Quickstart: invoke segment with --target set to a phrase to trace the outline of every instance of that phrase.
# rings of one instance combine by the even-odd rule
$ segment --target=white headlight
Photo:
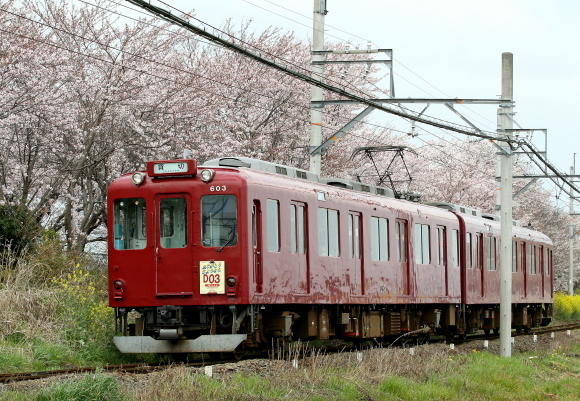
[[[200,176],[200,177],[202,180],[203,181],[207,183],[207,182],[211,181],[214,175],[214,171],[209,169],[205,169],[201,171]]]
[[[144,174],[140,172],[137,172],[132,175],[132,182],[136,185],[138,186],[144,182],[145,176]]]

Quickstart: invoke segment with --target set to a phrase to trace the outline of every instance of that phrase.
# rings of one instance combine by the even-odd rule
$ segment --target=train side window
[[[291,253],[297,253],[297,233],[298,231],[296,225],[296,219],[297,221],[296,215],[297,211],[295,210],[297,209],[296,205],[292,204],[290,204],[290,238],[291,242],[290,245],[290,249]]]
[[[454,229],[453,231],[452,229],[452,266],[454,267],[458,267],[459,265],[459,231]]]
[[[116,199],[113,206],[114,212],[114,248],[118,250],[139,249],[144,249],[146,246],[146,206],[144,198],[123,198],[121,199]]]
[[[518,252],[518,242],[514,241],[512,243],[512,272],[514,272],[514,273],[518,271],[518,256],[517,258]]]
[[[379,261],[384,261],[389,260],[389,249],[388,226],[388,219],[384,218],[375,217],[371,217],[371,222],[370,226],[371,230],[371,256],[372,260]]]
[[[348,225],[349,235],[349,253],[351,258],[359,259],[361,256],[360,247],[361,237],[361,233],[360,229],[361,225],[360,222],[361,218],[360,213],[352,212],[349,214]]]
[[[415,253],[415,262],[418,264],[430,264],[430,225],[420,224],[416,223],[414,227],[414,231]]]
[[[487,270],[496,270],[496,238],[491,236],[487,236],[489,237],[486,237],[486,243],[487,247],[486,252],[486,262]]]
[[[267,199],[267,214],[266,212],[267,228],[266,233],[267,237],[268,251],[273,252],[280,252],[280,241],[279,222],[280,218],[279,213],[279,200]]]
[[[396,229],[397,251],[397,261],[405,263],[407,260],[407,242],[406,238],[407,226],[407,221],[396,221]]]
[[[550,260],[550,250],[547,248],[545,248],[545,263],[544,261],[545,267],[545,275],[548,276],[550,275],[550,269],[551,265]]]
[[[320,256],[331,256],[338,257],[340,253],[339,244],[339,215],[338,210],[323,208],[318,208],[318,231],[319,253]]]
[[[206,195],[201,197],[202,244],[206,247],[219,247],[232,246],[236,245],[238,241],[237,222],[237,200],[235,195]]]
[[[438,265],[445,265],[446,249],[446,232],[445,227],[441,226],[436,226],[437,234],[437,250],[436,261]]]
[[[160,245],[164,248],[182,248],[186,246],[187,242],[187,206],[185,198],[181,197],[162,198],[159,204],[159,225]]]
[[[472,234],[470,233],[466,233],[465,240],[466,244],[466,268],[469,269],[473,268],[472,259],[473,254],[472,243]]]
[[[476,252],[475,267],[478,269],[482,269],[483,265],[483,234],[481,233],[477,233],[476,236]]]
[[[529,248],[529,270],[530,274],[536,274],[536,264],[535,245],[530,245]]]
[[[306,228],[305,214],[306,208],[304,204],[298,203],[291,203],[290,206],[290,217],[291,243],[290,245],[291,253],[296,253],[305,254],[306,249],[305,244],[305,239],[306,237],[305,232]]]
[[[543,246],[538,246],[537,253],[537,272],[538,274],[543,275],[544,269],[544,250]]]

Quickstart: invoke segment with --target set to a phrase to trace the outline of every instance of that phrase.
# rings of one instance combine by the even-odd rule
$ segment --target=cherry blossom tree
[[[88,243],[106,238],[106,187],[120,174],[143,168],[147,160],[180,157],[184,149],[191,149],[198,162],[227,155],[252,157],[308,169],[308,152],[310,129],[310,85],[150,17],[124,24],[109,12],[116,6],[105,0],[99,0],[93,5],[44,0],[0,1],[0,202],[25,206],[44,226],[62,234],[70,250],[84,251]],[[495,207],[496,150],[487,141],[434,139],[418,147],[406,136],[363,121],[323,154],[323,175],[362,180],[375,184],[370,174],[375,168],[370,161],[349,158],[357,147],[393,145],[414,147],[418,155],[408,154],[404,157],[413,178],[409,191],[423,193],[423,200],[451,202],[493,214]],[[308,74],[310,70],[310,44],[274,27],[256,33],[249,22],[240,25],[227,21],[220,34],[288,67]],[[550,193],[538,182],[514,200],[514,216],[548,234],[556,245],[555,257],[558,277],[567,277],[567,215],[554,204]],[[325,66],[325,82],[371,98],[386,95],[377,88],[381,71],[358,63],[346,69],[344,65],[332,64]],[[323,116],[323,137],[328,138],[362,110],[360,105],[326,105]],[[397,161],[389,172],[395,180],[407,179],[405,168]],[[533,169],[524,157],[515,160],[515,171],[521,175]],[[366,55],[328,56],[333,60],[354,60]],[[382,155],[378,159],[386,168],[392,155]],[[514,180],[514,192],[526,184],[525,180]],[[344,49],[346,44],[330,43],[327,48]],[[325,93],[327,100],[337,96]]]

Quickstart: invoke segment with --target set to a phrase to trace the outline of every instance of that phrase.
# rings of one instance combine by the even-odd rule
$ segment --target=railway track
[[[152,364],[141,364],[111,365],[96,367],[85,367],[64,369],[60,370],[29,372],[11,373],[0,374],[0,383],[4,383],[28,380],[33,380],[47,378],[61,375],[87,373],[102,371],[122,373],[147,373],[169,368],[173,366],[201,367],[221,364],[238,362],[237,358],[230,360],[210,360],[185,363],[180,362],[176,363],[163,362]],[[527,336],[537,334],[544,334],[554,332],[560,332],[570,330],[576,330],[580,329],[580,321],[568,324],[533,329],[526,333],[512,333],[512,337],[523,336]],[[453,343],[460,343],[473,341],[497,339],[499,335],[472,335],[464,340],[455,339]]]
[[[185,363],[180,362],[176,363],[169,363],[165,362],[150,364],[138,364],[116,365],[111,365],[96,367],[88,367],[72,368],[59,370],[13,373],[8,373],[0,374],[0,383],[28,380],[33,380],[69,374],[92,373],[98,371],[104,371],[122,373],[146,373],[169,368],[176,365],[194,367],[199,367],[236,362],[236,360],[221,360],[219,361],[209,361]]]

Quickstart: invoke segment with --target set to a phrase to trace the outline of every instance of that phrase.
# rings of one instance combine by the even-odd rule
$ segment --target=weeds
[[[112,375],[100,373],[90,374],[85,375],[79,380],[71,382],[61,382],[41,390],[34,399],[38,401],[68,401],[72,400],[79,401],[120,401],[124,399],[120,385]]]

